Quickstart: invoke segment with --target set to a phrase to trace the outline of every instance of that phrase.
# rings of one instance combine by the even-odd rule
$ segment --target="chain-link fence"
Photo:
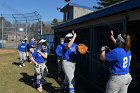
[[[33,38],[37,38],[39,37],[37,36],[42,34],[42,23],[40,14],[36,11],[35,12],[23,14],[1,14],[0,23],[0,47],[3,48],[16,48],[17,46],[20,42],[20,40],[24,38],[28,38],[29,39],[35,37]]]

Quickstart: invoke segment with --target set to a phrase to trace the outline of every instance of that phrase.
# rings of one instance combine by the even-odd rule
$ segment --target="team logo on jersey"
[[[25,48],[25,46],[21,46],[21,48]]]
[[[123,68],[128,68],[126,67],[130,66],[131,56],[127,57],[124,57],[123,60]]]
[[[76,51],[76,48],[75,47],[71,47],[70,49],[72,52]]]
[[[38,52],[38,56],[41,56],[40,52],[39,54]]]

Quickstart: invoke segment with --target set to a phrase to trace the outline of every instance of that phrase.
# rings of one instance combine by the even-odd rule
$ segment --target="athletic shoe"
[[[25,66],[25,64],[23,63],[24,68]]]
[[[44,91],[42,89],[42,85],[40,83],[40,87],[39,87],[36,89],[40,92]]]
[[[19,67],[22,67],[22,65],[19,65]]]
[[[42,89],[42,88],[41,89],[40,87],[36,89],[40,92],[44,91]]]
[[[28,62],[31,63],[32,63],[32,61]]]

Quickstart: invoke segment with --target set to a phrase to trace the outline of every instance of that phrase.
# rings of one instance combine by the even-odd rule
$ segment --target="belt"
[[[76,63],[72,60],[68,60],[64,59],[64,61],[68,61],[74,63]]]
[[[46,63],[44,62],[36,62],[39,64]]]
[[[130,74],[128,73],[126,74],[112,74],[112,76],[116,76],[125,75]]]

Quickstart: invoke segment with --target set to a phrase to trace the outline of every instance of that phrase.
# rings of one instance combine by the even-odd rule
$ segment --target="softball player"
[[[104,47],[101,48],[101,55],[100,57],[102,61],[106,61],[105,60],[109,61],[110,65],[110,73],[111,75],[106,86],[106,93],[127,93],[127,91],[128,87],[131,82],[132,78],[130,74],[129,75],[129,70],[131,58],[132,57],[130,49],[131,47],[131,40],[129,35],[123,35],[119,34],[117,37],[117,39],[114,38],[113,33],[112,31],[111,33],[111,38],[114,43],[115,45],[116,43],[116,48],[111,51],[107,53],[106,52],[106,48]]]
[[[73,32],[66,35],[65,38],[66,39],[66,43],[64,43],[64,48],[63,52],[64,52],[63,56],[63,60],[62,64],[64,72],[66,76],[65,80],[67,78],[68,79],[69,87],[69,93],[74,93],[75,91],[74,87],[75,83],[74,77],[75,67],[75,60],[76,54],[77,44],[75,43],[74,42],[76,38],[77,34],[76,36],[76,32],[75,34],[74,31]]]
[[[30,49],[29,48],[31,55],[34,51],[35,45],[35,39],[33,37],[29,43],[29,47]]]
[[[33,37],[29,43],[29,46],[30,56],[30,58],[33,53],[35,48],[35,39]],[[31,64],[31,59],[30,62]]]
[[[37,44],[37,46],[36,50],[41,50],[41,47],[42,43],[46,42],[46,40],[44,39],[40,39]],[[32,81],[36,82],[36,72],[34,75],[34,80]],[[43,83],[46,83],[45,79],[41,79],[42,84]]]
[[[36,49],[39,49],[37,50],[41,49],[41,44],[47,41],[45,39],[41,39],[38,41],[38,45]]]
[[[30,62],[29,57],[29,47],[28,38],[25,38],[24,41],[27,47],[26,55],[26,59],[29,63]]]
[[[48,55],[47,44],[46,43],[42,43],[40,47],[40,50],[36,49],[38,50],[34,51],[34,53],[32,55],[31,59],[32,61],[35,65],[36,81],[37,85],[37,90],[41,92],[42,90],[42,86],[41,81],[42,77],[44,79],[46,77],[48,70],[45,64],[46,62],[47,57]]]
[[[63,58],[62,53],[62,49],[64,42],[64,38],[60,38],[60,43],[56,48],[57,61],[58,67],[58,80],[61,81],[61,78],[59,77],[62,69],[62,64]]]
[[[25,66],[26,56],[27,46],[24,41],[25,40],[21,40],[21,44],[18,45],[18,49],[20,58],[20,63],[19,67],[21,67]]]

